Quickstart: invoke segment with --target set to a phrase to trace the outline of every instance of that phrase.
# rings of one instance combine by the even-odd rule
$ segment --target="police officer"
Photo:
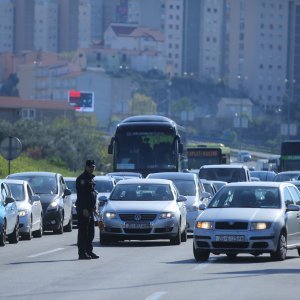
[[[87,160],[85,166],[85,170],[82,174],[77,177],[76,182],[77,198],[76,205],[78,220],[78,238],[77,242],[79,259],[81,260],[96,259],[100,257],[93,252],[93,247],[92,243],[94,238],[95,233],[95,229],[94,214],[96,206],[96,199],[97,193],[95,190],[95,185],[93,172],[95,171],[95,160]]]

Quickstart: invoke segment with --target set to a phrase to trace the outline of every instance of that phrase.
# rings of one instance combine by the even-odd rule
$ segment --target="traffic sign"
[[[10,161],[16,158],[20,155],[22,150],[22,146],[21,142],[18,138],[10,136],[8,137],[3,139],[0,145],[0,152],[5,159]]]

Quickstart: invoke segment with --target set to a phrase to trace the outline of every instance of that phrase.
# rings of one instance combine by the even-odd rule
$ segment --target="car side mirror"
[[[289,204],[287,207],[287,211],[300,211],[300,206],[293,204]]]
[[[16,202],[14,201],[16,200],[12,197],[9,197],[9,196],[5,198],[4,206],[8,205],[8,204]]]
[[[64,196],[67,196],[71,195],[71,190],[67,188],[64,190]]]
[[[30,199],[32,203],[38,201],[40,201],[40,196],[36,194],[33,194]]]
[[[206,205],[203,203],[202,202],[199,206],[199,210],[203,210],[202,211],[206,209]]]
[[[201,195],[201,200],[208,198],[207,199],[213,198],[212,197],[211,193],[207,192],[202,192]]]
[[[177,202],[183,202],[187,201],[187,198],[185,196],[181,195],[179,195],[177,199]]]
[[[106,196],[101,196],[98,198],[99,202],[99,206],[102,207],[107,203],[108,199]]]

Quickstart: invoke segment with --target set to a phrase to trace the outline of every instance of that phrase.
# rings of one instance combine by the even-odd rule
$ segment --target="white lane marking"
[[[45,255],[56,252],[63,250],[65,248],[58,248],[51,250],[35,254],[29,256],[27,257],[32,258]]]
[[[216,260],[215,258],[210,258],[208,262],[204,263],[201,263],[197,265],[197,266],[192,269],[197,271],[200,270],[201,270],[207,267],[208,267],[208,265],[212,263],[212,262]]]
[[[160,292],[156,292],[146,298],[145,300],[156,300],[160,298],[168,292],[165,291],[158,291]]]

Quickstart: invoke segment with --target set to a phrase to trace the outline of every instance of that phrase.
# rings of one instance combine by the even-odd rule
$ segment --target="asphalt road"
[[[240,255],[233,261],[222,255],[218,256],[212,255],[208,262],[202,263],[195,262],[192,251],[192,238],[178,246],[170,246],[168,241],[141,241],[121,242],[117,244],[103,247],[99,245],[98,228],[94,244],[94,250],[102,257],[98,260],[82,261],[77,260],[76,236],[77,230],[61,235],[47,234],[40,239],[36,238],[30,241],[21,241],[16,245],[8,244],[0,249],[0,299],[81,299],[145,299],[149,300],[166,299],[292,299],[299,299],[300,259],[296,250],[290,251],[288,259],[282,262],[273,262],[268,255],[254,257],[250,255]]]

